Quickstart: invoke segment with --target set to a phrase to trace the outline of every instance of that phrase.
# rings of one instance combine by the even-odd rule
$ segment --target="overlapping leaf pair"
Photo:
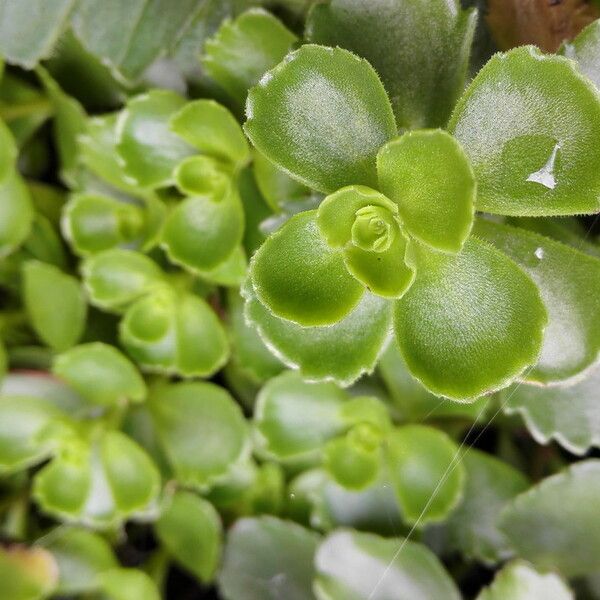
[[[563,369],[556,358],[533,369],[542,351],[542,364],[556,343],[556,310],[539,277],[534,277],[529,265],[541,261],[537,249],[514,251],[514,242],[530,234],[475,219],[475,210],[502,215],[563,215],[595,212],[599,209],[600,181],[594,164],[598,157],[591,141],[599,134],[600,104],[597,90],[564,58],[543,56],[534,48],[521,48],[493,58],[479,73],[458,102],[446,130],[409,131],[397,137],[395,114],[381,82],[370,64],[345,50],[309,44],[290,54],[249,92],[245,130],[257,149],[294,178],[328,195],[316,210],[303,212],[287,221],[254,255],[245,292],[247,316],[270,346],[308,377],[331,377],[345,384],[372,367],[387,337],[386,311],[392,300],[396,340],[411,372],[435,393],[463,401],[505,386],[523,373],[555,381],[569,378],[596,360],[592,357]],[[289,339],[300,340],[304,336],[319,348],[328,370],[318,367],[308,352],[290,349]],[[367,303],[382,321],[368,326],[359,315]],[[333,339],[351,348],[352,363],[341,361]],[[560,80],[560,89],[548,87]]]

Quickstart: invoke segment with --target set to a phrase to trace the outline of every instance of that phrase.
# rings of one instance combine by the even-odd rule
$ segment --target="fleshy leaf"
[[[162,234],[161,242],[170,260],[191,270],[208,271],[215,268],[229,259],[242,241],[244,228],[244,213],[237,191],[231,182],[222,196],[202,196],[186,198],[167,218]]]
[[[139,402],[145,398],[146,388],[144,381],[134,365],[115,347],[98,342],[87,344],[79,345],[58,356],[54,361],[53,372],[56,376],[65,381],[83,397],[92,403],[103,406],[112,406],[118,404],[124,400]]]
[[[223,566],[219,576],[219,587],[225,599],[265,600],[265,591],[271,598],[282,598],[297,600],[314,600],[312,585],[314,574],[313,558],[319,539],[316,533],[306,529],[295,523],[268,516],[254,518],[244,518],[237,521],[229,530],[225,550]]]
[[[364,2],[353,0],[331,0],[325,3],[314,5],[307,19],[306,34],[309,40],[316,43],[346,48],[367,59],[378,72],[389,94],[399,128],[415,128],[444,126],[463,87],[476,20],[475,11],[462,11],[457,0],[422,0],[407,2],[384,0],[371,0]]]
[[[510,557],[512,553],[505,537],[497,528],[497,521],[500,511],[511,499],[528,488],[529,483],[524,475],[509,465],[483,452],[470,448],[464,453],[463,460],[466,471],[466,478],[463,499],[446,522],[447,533],[451,546],[469,557],[492,564]]]
[[[509,259],[487,244],[472,237],[466,243],[460,254],[454,256],[416,248],[418,278],[396,305],[395,329],[398,345],[411,373],[433,393],[458,400],[473,399],[483,394],[506,386],[537,360],[541,348],[547,316],[538,291],[532,280]]]
[[[505,401],[505,410],[510,414],[517,413],[521,414],[529,431],[538,443],[547,444],[553,439],[570,452],[581,456],[593,447],[600,447],[600,415],[598,411],[598,390],[600,390],[600,369],[595,366],[591,373],[587,374],[578,381],[567,386],[550,386],[528,385],[524,383],[508,388],[503,394]]]
[[[600,260],[594,258],[560,243],[522,229],[481,220],[475,226],[475,233],[505,253],[521,267],[537,285],[548,313],[548,324],[545,330],[541,354],[537,363],[524,377],[529,381],[545,384],[567,382],[579,376],[598,361],[600,353],[600,324],[596,316],[600,311]]]
[[[105,250],[86,259],[81,266],[83,282],[91,303],[103,309],[119,312],[144,295],[164,284],[164,276],[157,264],[148,257],[140,253],[122,249]]]
[[[600,208],[600,173],[596,167],[600,158],[600,149],[596,142],[600,135],[600,96],[591,82],[579,74],[571,61],[554,55],[543,55],[534,47],[522,47],[494,56],[479,72],[458,102],[448,128],[458,139],[472,163],[478,185],[476,209],[492,213],[519,216],[566,215],[597,212]]]
[[[55,560],[49,552],[41,548],[28,548],[17,544],[6,548],[0,546],[0,597],[12,600],[43,600],[55,591],[58,578],[58,568]]]
[[[597,499],[600,493],[600,460],[589,459],[572,465],[563,471],[544,480],[517,497],[501,512],[498,526],[504,532],[519,555],[541,570],[556,570],[569,577],[593,573],[600,569],[600,522],[597,517]]]
[[[477,600],[505,600],[509,598],[513,600],[531,600],[535,598],[557,600],[574,600],[574,595],[558,575],[551,573],[540,573],[524,561],[515,561],[508,564],[500,571],[496,575],[492,583],[477,596]]]
[[[598,52],[600,48],[600,20],[595,20],[586,27],[571,41],[565,41],[561,47],[560,52],[568,58],[576,61],[581,71],[585,75],[598,87],[600,87],[600,65],[598,62]]]
[[[14,137],[12,133],[3,120],[0,119],[0,183],[11,173],[15,171],[18,149]]]
[[[331,249],[320,236],[316,222],[316,211],[307,211],[293,217],[280,229],[269,237],[253,257],[250,267],[253,286],[259,300],[277,316],[290,320],[305,326],[326,325],[338,322],[356,306],[365,289],[347,272],[341,251]]]
[[[213,578],[220,559],[222,540],[222,527],[219,515],[209,502],[190,492],[180,491],[174,495],[171,501],[162,512],[154,527],[157,535],[162,544],[174,558],[181,565],[203,582],[210,582]]]
[[[238,462],[245,458],[249,452],[249,440],[247,427],[240,408],[226,390],[210,383],[196,382],[192,383],[178,383],[157,388],[150,396],[148,403],[159,438],[179,482],[183,484],[205,489],[225,478]],[[197,440],[202,440],[200,447]]]
[[[238,122],[228,109],[213,100],[202,99],[189,102],[171,118],[170,126],[172,130],[188,143],[202,152],[217,159],[232,163],[238,167],[242,167],[248,162],[250,155],[248,143]]]
[[[62,272],[55,266],[37,261],[28,261],[23,267],[23,295],[28,314],[35,331],[46,344],[56,350],[61,351],[68,349],[76,343],[82,335],[86,319],[87,307],[82,289],[78,280],[73,277]]]
[[[124,162],[126,174],[143,187],[157,187],[169,184],[172,180],[172,172],[178,162],[193,152],[193,149],[171,130],[169,126],[170,119],[185,105],[185,99],[172,91],[155,89],[129,100],[118,121],[117,128],[117,149],[120,159]]]
[[[376,187],[375,157],[379,148],[396,134],[394,117],[385,91],[377,75],[368,62],[345,50],[314,45],[304,45],[262,78],[260,83],[250,91],[246,109],[248,119],[245,125],[246,132],[255,146],[270,160],[310,187],[329,193],[347,185],[360,184]]]
[[[57,564],[59,573],[59,579],[56,591],[58,594],[71,595],[95,590],[97,586],[96,578],[98,574],[118,566],[116,558],[109,543],[102,536],[81,528],[65,528],[60,526],[42,538],[44,548],[50,552]]]
[[[473,221],[476,186],[472,168],[460,145],[453,137],[441,130],[409,132],[385,145],[377,154],[377,168],[380,189],[392,200],[398,204],[401,219],[406,231],[419,240],[437,249],[449,252],[459,252],[470,233]]]
[[[397,496],[403,517],[408,522],[421,527],[425,524],[442,520],[456,507],[462,496],[464,485],[464,466],[456,459],[459,452],[458,446],[443,432],[434,428],[420,425],[406,425],[397,429],[387,437],[385,447],[386,457],[391,481]]]
[[[154,582],[149,575],[139,569],[129,568],[115,568],[102,573],[97,577],[98,586],[102,591],[107,600],[136,600],[140,599],[149,600],[160,600],[160,594]]]
[[[260,9],[250,9],[232,21],[225,20],[215,35],[206,41],[201,59],[201,63],[206,71],[236,102],[239,107],[243,107],[249,88],[256,84],[264,73],[281,61],[298,38],[282,24],[279,20],[269,13]]]
[[[129,437],[118,431],[108,431],[97,434],[91,433],[89,439],[75,437],[67,439],[60,445],[59,452],[52,461],[35,475],[32,494],[42,510],[62,520],[78,522],[99,529],[110,528],[130,517],[146,513],[153,508],[158,496],[160,481],[159,473],[149,456]]]
[[[300,371],[305,378],[316,380],[331,379],[344,386],[350,385],[363,373],[372,371],[384,346],[389,339],[392,325],[392,303],[366,291],[356,307],[345,317],[333,325],[317,327],[305,327],[287,320],[276,317],[257,299],[251,284],[248,280],[242,291],[246,301],[245,315],[267,345],[285,364]]]
[[[363,600],[367,598],[374,600],[459,600],[460,595],[453,581],[435,555],[424,545],[401,538],[386,539],[370,533],[364,533],[348,530],[338,530],[325,538],[320,545],[315,556],[316,579],[315,590],[318,600]],[[359,565],[369,565],[368,569],[356,567]]]
[[[229,353],[226,335],[222,325],[214,312],[203,299],[192,294],[177,295],[174,289],[162,288],[141,298],[128,308],[120,325],[120,339],[130,356],[144,369],[165,373],[175,373],[185,377],[200,376],[210,376],[222,367],[226,361]]]
[[[34,215],[30,194],[19,173],[11,168],[0,182],[0,258],[11,252],[21,244],[26,239],[30,232]],[[0,144],[4,142],[1,138]]]

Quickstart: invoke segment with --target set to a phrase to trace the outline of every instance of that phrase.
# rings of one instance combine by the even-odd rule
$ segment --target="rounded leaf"
[[[97,579],[98,585],[108,600],[138,600],[143,598],[145,600],[160,600],[160,594],[153,580],[145,572],[138,569],[128,568],[114,568],[99,575]]]
[[[13,135],[3,120],[0,120],[0,182],[1,182],[12,173],[14,172],[18,151]]]
[[[474,174],[468,159],[459,144],[452,136],[441,130],[409,132],[385,145],[377,154],[377,170],[380,189],[392,200],[397,203],[404,228],[411,235],[437,249],[454,253],[460,250],[470,233],[473,221],[476,186]]]
[[[547,316],[537,287],[515,263],[489,245],[471,237],[458,255],[451,255],[428,251],[422,247],[416,248],[418,278],[396,305],[395,328],[397,343],[411,373],[433,393],[458,400],[473,399],[483,394],[506,386],[537,360],[540,353]]]
[[[305,184],[320,191],[331,192],[347,185],[360,184],[376,187],[375,157],[380,147],[396,134],[396,126],[389,99],[376,73],[368,62],[345,50],[307,44],[287,56],[283,62],[263,76],[259,84],[250,91],[246,107],[247,121],[244,128],[253,143],[265,156]]]
[[[600,173],[597,167],[600,156],[600,148],[596,142],[600,135],[600,97],[593,84],[579,73],[571,61],[552,54],[544,55],[534,47],[528,46],[497,54],[481,69],[458,102],[448,127],[460,142],[473,166],[478,185],[476,209],[497,214],[521,216],[565,215],[597,212],[600,208]]]
[[[53,373],[68,384],[91,403],[103,406],[110,406],[115,405],[126,399],[133,401],[142,401],[146,394],[146,387],[143,379],[132,363],[115,347],[99,342],[77,346],[58,356],[55,360],[53,367]]]
[[[55,560],[49,552],[41,548],[28,548],[17,544],[6,548],[0,546],[0,597],[12,600],[41,600],[50,596],[55,590],[58,579],[58,568]]]
[[[308,326],[334,324],[344,317],[358,304],[365,288],[347,272],[341,251],[331,249],[320,236],[316,221],[316,211],[307,211],[293,217],[280,229],[268,238],[255,254],[251,262],[250,269],[253,286],[259,300],[277,316]]]
[[[23,180],[16,170],[10,170],[0,182],[0,257],[10,253],[26,239],[30,231],[34,214],[30,194]]]

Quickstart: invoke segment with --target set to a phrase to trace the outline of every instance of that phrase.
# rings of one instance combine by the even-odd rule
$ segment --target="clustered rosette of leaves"
[[[229,600],[495,600],[600,598],[599,442],[600,244],[593,215],[600,213],[600,20],[551,54],[528,45],[493,54],[472,40],[487,34],[477,11],[452,0],[281,0],[263,8],[244,0],[135,0],[0,0],[0,550],[0,600],[79,598],[122,600],[220,597]]]

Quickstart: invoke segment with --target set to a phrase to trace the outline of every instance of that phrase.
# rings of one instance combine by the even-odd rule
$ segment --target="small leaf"
[[[236,189],[230,181],[222,196],[199,196],[187,198],[172,211],[167,218],[162,232],[161,243],[171,261],[193,271],[209,271],[216,268],[230,258],[239,246],[243,238],[244,224],[244,214],[240,199]]]
[[[34,215],[30,194],[23,180],[16,170],[10,169],[0,183],[0,257],[7,255],[24,242],[30,232]]]
[[[254,255],[250,267],[253,286],[259,300],[277,316],[308,326],[333,324],[345,317],[359,302],[365,289],[346,271],[342,253],[331,249],[320,236],[316,222],[316,211],[307,211],[293,217],[280,229],[269,238]]]
[[[203,299],[192,294],[177,295],[175,290],[164,287],[139,299],[127,309],[119,328],[120,340],[130,356],[144,369],[164,373],[175,373],[185,377],[200,376],[210,376],[221,368],[227,360],[229,353],[227,339],[223,326],[214,312]]]
[[[129,100],[117,123],[117,151],[125,166],[126,174],[143,187],[157,187],[167,185],[172,182],[172,172],[180,160],[193,153],[193,149],[170,129],[170,120],[185,104],[185,100],[172,91],[155,89]]]
[[[532,280],[509,259],[486,243],[470,237],[460,254],[453,256],[417,248],[417,269],[419,276],[409,290],[396,304],[395,331],[398,345],[412,375],[418,378],[432,393],[463,401],[506,386],[537,360],[542,345],[543,331],[547,318],[539,293]]]
[[[541,354],[535,367],[526,373],[525,380],[546,384],[572,382],[598,361],[600,352],[600,324],[595,317],[600,310],[600,260],[594,258],[560,243],[522,229],[480,220],[476,225],[475,233],[494,245],[518,264],[531,278],[537,286],[548,313],[548,323],[544,333],[544,339]]]
[[[292,368],[298,369],[305,378],[315,380],[331,379],[343,386],[350,385],[363,374],[373,370],[391,332],[393,305],[387,300],[366,291],[357,305],[346,317],[334,324],[318,327],[305,327],[287,320],[276,317],[257,299],[251,284],[248,280],[242,291],[246,302],[245,315],[267,345],[285,364]]]
[[[174,170],[175,185],[182,194],[193,196],[209,196],[216,201],[220,201],[230,190],[232,186],[231,177],[226,166],[221,162],[206,155],[193,155],[181,161]]]
[[[529,483],[524,475],[509,465],[485,453],[471,448],[463,454],[463,461],[466,471],[465,487],[462,501],[446,522],[447,533],[451,546],[469,557],[492,564],[510,557],[512,553],[505,537],[498,529],[496,524],[500,511],[511,499],[528,488]]]
[[[406,425],[397,429],[387,437],[385,447],[386,457],[391,481],[398,499],[403,517],[407,522],[421,527],[428,523],[441,521],[454,509],[462,497],[464,482],[464,467],[457,459],[459,452],[458,446],[444,433],[434,428],[420,425]]]
[[[512,561],[496,574],[492,583],[477,596],[477,600],[504,600],[508,598],[512,600],[530,600],[534,598],[546,598],[554,600],[574,600],[574,595],[558,575],[551,573],[542,574],[538,572],[524,561]]]
[[[570,452],[582,456],[592,447],[600,447],[600,415],[598,411],[598,391],[600,387],[600,368],[594,367],[592,371],[577,381],[567,386],[545,386],[521,384],[508,388],[503,394],[505,410],[508,414],[520,413],[528,429],[536,441],[541,444],[547,444],[554,440]]]
[[[264,73],[282,60],[298,38],[270,13],[260,9],[250,9],[242,14],[233,21],[225,20],[215,35],[207,40],[200,61],[208,75],[218,83],[236,102],[239,107],[243,107],[249,88],[256,84]]]
[[[238,246],[233,252],[228,259],[211,270],[205,271],[194,271],[198,276],[210,283],[221,286],[238,289],[243,283],[246,277],[248,264],[243,246]]]
[[[0,546],[0,597],[12,600],[42,600],[54,592],[58,578],[58,570],[56,562],[50,553],[41,548],[29,548],[15,545],[5,548]]]
[[[87,312],[87,308],[82,290],[78,280],[71,276],[65,274],[54,266],[37,261],[28,261],[23,267],[23,295],[28,315],[36,332],[43,341],[52,348],[59,351],[65,350],[76,344],[83,332]]]
[[[598,53],[600,46],[600,20],[596,19],[584,28],[575,38],[570,41],[564,40],[559,52],[571,60],[576,61],[582,73],[586,76],[598,87],[600,87],[600,66],[597,60]]]
[[[103,309],[119,312],[123,310],[133,302],[164,284],[164,275],[156,263],[146,256],[140,253],[122,249],[105,250],[88,258],[83,263],[81,267],[84,285],[91,303]]]
[[[600,569],[600,523],[597,517],[597,499],[600,492],[600,461],[589,459],[575,464],[557,474],[547,478],[514,499],[500,514],[499,525],[521,557],[529,561],[542,571],[556,570],[568,577],[590,574]]]
[[[1,118],[0,121],[0,182],[3,182],[6,177],[15,170],[18,153],[18,149],[13,134]]]
[[[111,406],[119,403],[126,399],[135,402],[143,401],[146,394],[146,387],[143,379],[132,363],[116,348],[99,342],[77,346],[58,356],[54,363],[53,372],[56,376],[65,381],[83,397],[92,403],[103,406]]]
[[[32,494],[42,510],[62,520],[78,522],[90,527],[101,529],[115,527],[128,518],[144,514],[154,507],[159,492],[160,476],[154,464],[145,451],[123,433],[116,431],[90,433],[89,439],[74,437],[64,440],[55,458],[35,475]]]
[[[96,578],[98,574],[118,566],[117,560],[109,543],[99,535],[84,529],[74,528],[66,528],[60,526],[43,537],[43,546],[52,556],[57,563],[59,574],[59,579],[56,594],[72,595],[95,590],[97,586]]]
[[[597,212],[600,208],[600,174],[596,166],[600,157],[600,149],[596,143],[600,133],[600,98],[594,86],[577,71],[573,63],[561,57],[542,54],[534,47],[522,47],[494,56],[477,75],[458,102],[448,128],[458,139],[472,163],[478,185],[476,209],[490,213],[521,216],[566,215]]]
[[[220,559],[222,540],[222,527],[219,515],[210,503],[190,492],[181,491],[176,493],[157,521],[154,527],[159,540],[176,561],[203,582],[209,582],[213,579]]]
[[[265,600],[265,594],[272,598],[284,598],[292,600],[313,600],[312,585],[314,574],[313,559],[318,543],[318,535],[290,521],[285,521],[268,516],[253,518],[244,518],[237,521],[228,532],[223,564],[219,577],[219,588],[226,600]]]
[[[345,50],[305,44],[263,77],[259,85],[253,88],[248,96],[246,132],[255,146],[270,160],[310,187],[329,193],[347,185],[360,184],[376,187],[375,157],[379,148],[396,134],[394,118],[386,93],[377,75],[369,63]]]
[[[352,0],[331,0],[325,3],[314,4],[307,18],[306,36],[312,42],[345,48],[368,60],[379,74],[388,92],[399,128],[418,128],[444,126],[463,87],[477,15],[474,10],[462,11],[457,0],[423,0],[407,2],[391,2],[387,0],[370,0],[366,2],[356,2]]]
[[[171,118],[170,126],[172,130],[188,143],[207,155],[224,161],[233,163],[238,168],[243,166],[248,162],[250,155],[248,143],[238,122],[228,109],[213,100],[202,99],[189,102]]]
[[[462,149],[455,139],[441,130],[409,132],[385,145],[377,154],[377,167],[380,189],[398,205],[403,225],[411,235],[437,249],[449,252],[459,252],[470,233],[473,221],[476,186],[472,168]]]
[[[249,443],[247,427],[240,408],[226,390],[210,383],[196,382],[192,383],[179,383],[160,387],[151,395],[148,401],[153,420],[161,443],[180,483],[201,489],[205,489],[226,477],[232,468],[249,454]],[[203,441],[198,446],[198,440]]]
[[[160,600],[160,594],[153,580],[144,572],[138,569],[128,568],[114,568],[99,575],[97,579],[99,586],[107,600],[138,600],[143,598],[145,600]]]
[[[325,538],[320,545],[315,556],[315,567],[317,572],[314,588],[319,600],[402,600],[460,600],[460,595],[456,586],[436,556],[424,545],[401,538],[386,539],[370,533],[361,533],[349,530],[338,530]],[[369,564],[368,569],[358,567]]]

